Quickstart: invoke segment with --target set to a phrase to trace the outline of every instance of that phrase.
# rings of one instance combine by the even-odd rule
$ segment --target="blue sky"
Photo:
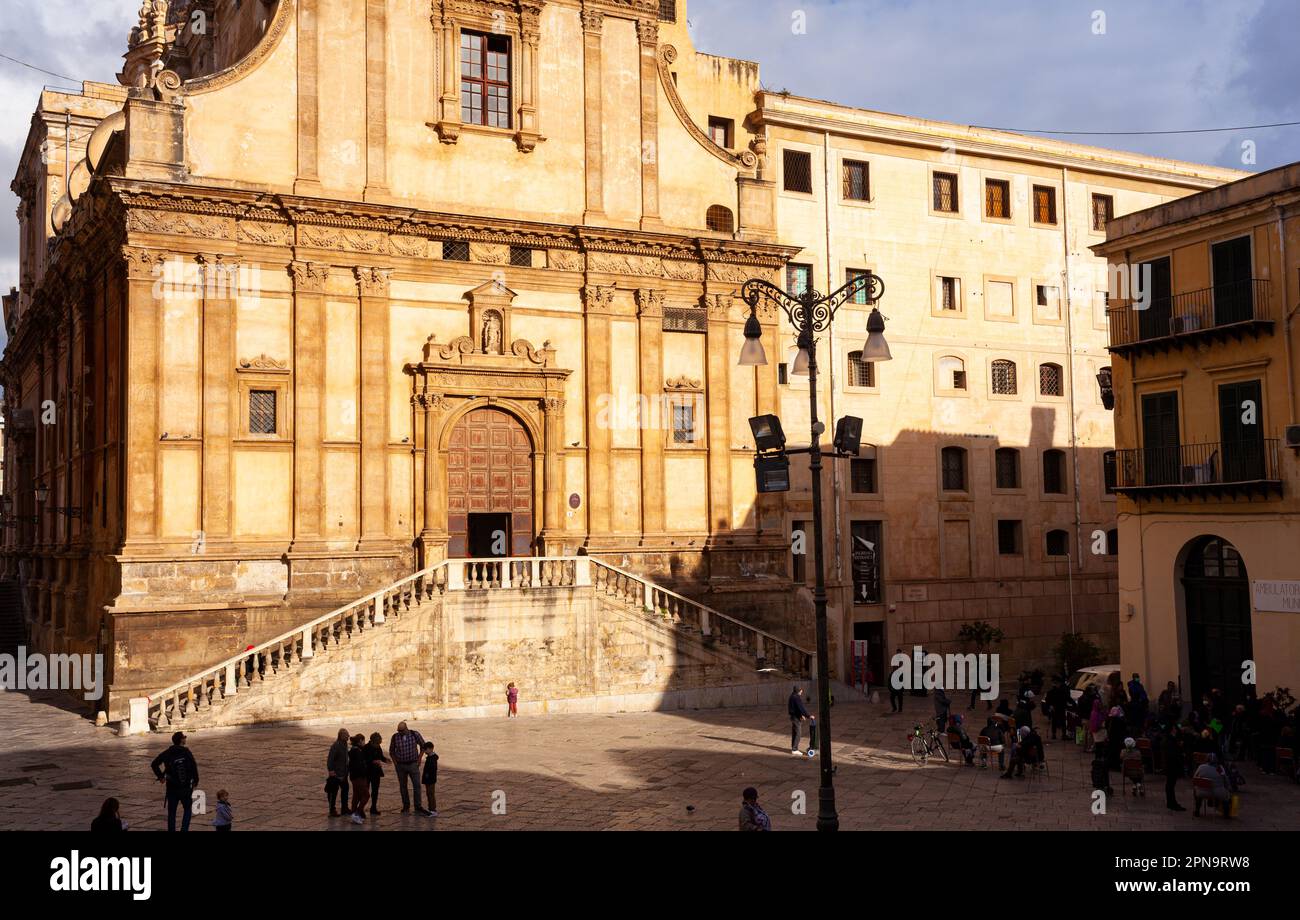
[[[878,110],[994,127],[1083,131],[1176,130],[1300,120],[1300,2],[1294,0],[832,0],[690,0],[688,16],[699,49],[760,62],[766,87]],[[139,6],[138,0],[4,0],[0,5],[0,52],[67,76],[113,82]],[[1300,127],[1220,133],[1075,138],[1086,143],[1241,168],[1265,169],[1300,159]],[[8,189],[42,84],[58,85],[54,78],[0,61],[0,290],[17,283],[17,201]],[[1257,163],[1241,162],[1243,141],[1254,141]],[[795,15],[803,13],[807,31],[795,35]],[[1097,34],[1097,11],[1105,14],[1105,33]]]

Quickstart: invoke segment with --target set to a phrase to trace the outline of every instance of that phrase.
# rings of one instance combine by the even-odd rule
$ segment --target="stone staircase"
[[[19,585],[15,580],[0,581],[0,654],[17,655],[18,647],[27,644],[26,627]]]
[[[684,650],[703,677],[702,684],[735,682],[737,675],[804,680],[812,673],[812,653],[624,570],[589,556],[448,560],[407,577],[147,696],[133,699],[122,733],[201,728],[263,720],[246,714],[260,707],[249,696],[263,695],[292,701],[285,712],[281,706],[276,720],[283,721],[333,714],[337,707],[333,697],[317,702],[309,688],[318,686],[332,663],[352,670],[359,659],[383,657],[382,632],[403,629],[402,620],[423,616],[450,600],[472,602],[490,618],[494,609],[507,618],[507,598],[555,596],[581,591],[594,594],[600,618],[639,622],[655,642]]]

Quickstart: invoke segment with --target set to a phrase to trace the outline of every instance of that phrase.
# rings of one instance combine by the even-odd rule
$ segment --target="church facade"
[[[1044,286],[1058,242],[1011,231],[1012,216],[980,222],[983,186],[968,207],[988,237],[961,245],[960,273],[924,270],[922,248],[949,215],[889,213],[887,170],[871,233],[832,231],[829,188],[856,190],[855,178],[827,181],[820,227],[814,187],[789,181],[805,153],[849,133],[862,154],[920,170],[923,206],[947,155],[1020,195],[1069,145],[969,138],[979,149],[949,150],[932,128],[853,128],[854,119],[760,92],[757,65],[693,51],[683,4],[653,0],[193,0],[145,2],[116,86],[86,83],[81,93],[44,92],[15,183],[21,197],[23,287],[5,299],[5,486],[12,526],[5,530],[5,571],[23,582],[33,647],[104,654],[110,663],[110,708],[446,557],[598,555],[797,641],[812,639],[789,539],[807,499],[756,494],[749,416],[782,412],[792,433],[806,400],[777,361],[790,335],[773,307],[757,310],[770,366],[737,366],[748,310],[736,296],[746,279],[837,287],[848,267],[896,277],[882,306],[904,323],[919,276],[927,318],[969,298],[941,278]],[[945,502],[931,526],[959,556],[964,519],[967,561],[899,568],[915,582],[1060,582],[1072,575],[1049,561],[1025,574],[970,559],[991,500],[1038,508],[1037,497],[939,482],[947,445],[926,444],[935,473],[922,490]],[[1089,360],[1048,338],[1074,323],[1071,309],[1036,326],[990,321],[975,340],[940,321],[902,336],[920,349],[898,384],[921,401],[954,395],[944,336],[982,343],[997,335],[1069,366]],[[1225,182],[1230,172],[1071,149],[1070,165],[1091,163],[1138,206]],[[848,633],[859,619],[888,623],[883,592],[868,616],[854,614],[851,578],[841,576],[833,669],[845,673]],[[850,518],[886,519],[858,501],[916,502],[904,488],[894,496],[830,493],[844,552],[852,554]],[[852,411],[873,385],[831,378],[837,412]],[[952,641],[939,628],[905,631],[901,618],[875,641]],[[1091,473],[1049,506],[1053,515],[1101,481]],[[791,276],[806,248],[832,277]],[[875,437],[878,443],[931,421],[927,409]],[[1113,565],[1092,570],[1113,608]],[[1088,518],[1104,528],[1114,514],[1096,495]],[[978,253],[1000,245],[998,268],[979,269]],[[1094,351],[1105,337],[1085,318]]]

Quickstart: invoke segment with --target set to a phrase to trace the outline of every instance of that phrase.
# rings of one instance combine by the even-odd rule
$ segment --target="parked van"
[[[1120,682],[1120,664],[1108,664],[1089,667],[1078,670],[1069,680],[1068,685],[1072,701],[1077,701],[1089,686],[1094,687],[1104,700],[1105,696],[1104,689],[1109,682]]]

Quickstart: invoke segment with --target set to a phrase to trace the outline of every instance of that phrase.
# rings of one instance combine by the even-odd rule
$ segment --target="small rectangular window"
[[[676,22],[677,18],[676,5],[676,0],[659,0],[659,20],[667,22]]]
[[[811,166],[812,158],[809,152],[786,149],[783,152],[783,168],[784,190],[810,194],[813,192]]]
[[[665,307],[663,316],[662,329],[666,332],[678,332],[701,333],[707,332],[707,313],[702,309],[691,307]]]
[[[778,383],[784,385],[789,383],[789,376],[788,371],[789,365],[785,362],[780,362],[778,365]]]
[[[996,487],[1000,489],[1016,489],[1020,488],[1019,473],[1019,451],[1013,448],[999,448],[995,454],[995,477]]]
[[[874,373],[876,368],[874,362],[867,362],[862,360],[862,354],[859,350],[848,354],[848,385],[856,387],[875,387]]]
[[[533,267],[533,251],[530,247],[510,246],[510,265],[514,267]]]
[[[866,162],[846,160],[843,163],[843,197],[847,200],[866,201],[870,200],[869,173],[869,166]]]
[[[870,289],[868,285],[864,283],[857,288],[852,295],[851,302],[860,305],[868,305],[868,296]],[[846,271],[846,283],[850,283],[864,277],[870,273],[865,269],[848,268]]]
[[[1047,533],[1045,540],[1046,556],[1069,556],[1069,540],[1068,533],[1063,530],[1052,530]]]
[[[866,494],[876,494],[876,461],[872,459],[853,459],[850,461],[851,467],[851,489],[853,493]]]
[[[718,146],[729,150],[733,146],[734,126],[734,120],[711,116],[708,123],[708,131],[710,139]]]
[[[1036,223],[1056,225],[1057,221],[1056,212],[1056,201],[1055,188],[1050,186],[1034,185],[1033,189],[1034,201],[1034,219]]]
[[[960,280],[954,277],[939,277],[940,308],[944,311],[957,312],[961,311],[960,288]]]
[[[250,390],[249,395],[249,433],[257,435],[273,435],[277,433],[277,390]]]
[[[1012,520],[999,520],[997,534],[999,555],[1022,555],[1022,525],[1020,521]]]
[[[933,175],[933,209],[937,212],[954,213],[958,212],[958,178],[956,174],[936,171]]]
[[[696,442],[695,421],[695,406],[691,403],[675,403],[672,408],[672,439],[674,444],[692,444]]]
[[[442,242],[442,258],[447,261],[457,261],[466,262],[470,261],[470,250],[469,243],[465,241],[455,240],[451,240]]]
[[[1107,222],[1113,218],[1114,208],[1113,196],[1095,193],[1091,196],[1092,206],[1092,229],[1097,232],[1105,232]]]
[[[1009,219],[1011,215],[1010,192],[1010,184],[1008,180],[987,179],[985,183],[985,211],[986,217],[998,219]]]
[[[791,263],[787,267],[787,293],[793,296],[800,296],[812,286],[812,265]]]
[[[1035,285],[1035,297],[1038,316],[1045,319],[1054,320],[1059,320],[1061,316],[1060,289],[1054,285]]]

